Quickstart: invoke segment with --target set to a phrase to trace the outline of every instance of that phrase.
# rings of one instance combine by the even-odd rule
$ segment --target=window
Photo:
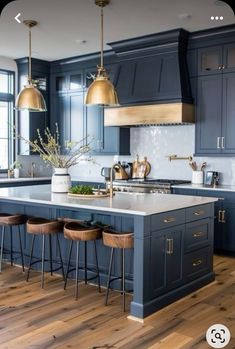
[[[0,172],[4,172],[8,169],[10,164],[13,162],[14,156],[13,136],[11,127],[14,123],[14,114],[13,110],[14,96],[14,72],[6,71],[0,69]]]

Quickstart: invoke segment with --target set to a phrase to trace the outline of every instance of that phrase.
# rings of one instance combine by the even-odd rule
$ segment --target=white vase
[[[14,178],[19,178],[20,171],[19,168],[14,168],[13,172],[14,176]]]
[[[52,176],[52,180],[51,187],[52,192],[57,193],[66,193],[68,192],[70,187],[71,187],[71,178],[67,168],[54,168],[54,172]]]

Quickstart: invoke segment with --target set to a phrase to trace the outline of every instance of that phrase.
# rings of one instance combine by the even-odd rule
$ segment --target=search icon
[[[220,339],[222,342],[222,338],[220,333],[218,331],[216,334],[215,332],[215,337],[216,339]]]

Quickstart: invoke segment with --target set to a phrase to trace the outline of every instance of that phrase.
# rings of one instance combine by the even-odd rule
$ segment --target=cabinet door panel
[[[220,70],[220,67],[222,67],[222,46],[213,46],[215,47],[211,47],[198,50],[198,74],[201,75],[217,74]]]
[[[69,97],[70,116],[71,126],[71,141],[75,141],[77,142],[81,141],[84,137],[84,128],[83,111],[84,107],[83,106],[83,92],[75,94],[71,94]]]
[[[151,289],[153,293],[153,297],[163,292],[166,287],[166,256],[165,252],[166,248],[166,239],[164,233],[158,233],[160,234],[153,235],[151,243]]]
[[[223,207],[224,213],[224,217],[225,223],[223,223],[221,238],[221,249],[225,251],[229,251],[235,253],[235,229],[234,231],[235,223],[235,204],[228,204],[224,203]]]
[[[223,115],[222,113],[223,118],[222,127],[222,135],[224,140],[223,145],[224,149],[222,149],[223,154],[224,153],[231,153],[235,154],[235,139],[234,135],[235,125],[235,100],[234,96],[235,86],[235,73],[231,73],[227,74],[224,74],[223,77]]]
[[[198,105],[197,112],[196,135],[196,153],[201,154],[220,153],[222,150],[217,148],[218,144],[217,143],[218,138],[216,137],[221,137],[221,123],[222,103],[221,99],[222,93],[222,75],[216,75],[212,76],[207,76],[199,78],[198,85]],[[222,147],[220,142],[219,147]]]
[[[162,55],[160,65],[161,63],[160,76],[158,83],[159,85],[158,90],[157,99],[168,99],[172,97],[173,99],[181,98],[180,74],[179,69],[177,54],[169,54],[165,55]]]
[[[230,44],[228,45],[224,45],[224,52],[223,65],[224,67],[223,72],[229,72],[235,71],[235,44]]]
[[[167,254],[166,280],[168,289],[176,287],[177,284],[181,283],[182,277],[182,239],[184,228],[184,226],[180,226],[176,228],[175,228],[172,233],[168,234],[166,237],[166,244],[167,246],[171,239],[173,240],[171,254]],[[166,253],[168,253],[168,245],[166,248]]]
[[[60,137],[60,144],[62,148],[62,153],[65,149],[66,141],[70,141],[70,117],[67,111],[68,109],[68,98],[67,94],[65,95],[58,95],[56,99],[55,114],[58,118],[58,125]]]
[[[103,132],[102,127],[103,107],[99,106],[88,106],[90,107],[86,107],[86,134],[88,138],[88,142],[92,141],[91,142],[91,145],[92,151],[96,152],[100,152],[100,151],[103,146]]]

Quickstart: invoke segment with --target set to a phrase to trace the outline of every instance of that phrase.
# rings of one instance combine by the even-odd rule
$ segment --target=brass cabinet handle
[[[176,218],[172,217],[168,217],[164,219],[163,222],[166,223],[170,223],[176,221]]]
[[[197,232],[193,234],[193,237],[196,238],[201,237],[205,235],[204,232]]]
[[[224,210],[222,210],[221,213],[221,221],[222,223],[226,223],[225,215],[226,211]]]
[[[174,247],[173,240],[172,238],[167,238],[166,240],[167,244],[167,248],[166,252],[168,255],[172,255],[174,251]]]
[[[193,267],[196,267],[202,264],[203,262],[203,260],[202,259],[198,259],[194,261],[193,262]]]
[[[219,210],[218,213],[218,222],[222,222],[221,216],[222,212],[222,210]]]
[[[204,214],[204,211],[200,210],[202,211],[197,211],[193,213],[195,216],[199,216]]]
[[[225,147],[225,137],[221,137],[221,148],[224,149]]]
[[[221,137],[217,137],[217,149],[221,149],[220,145],[220,141]]]

